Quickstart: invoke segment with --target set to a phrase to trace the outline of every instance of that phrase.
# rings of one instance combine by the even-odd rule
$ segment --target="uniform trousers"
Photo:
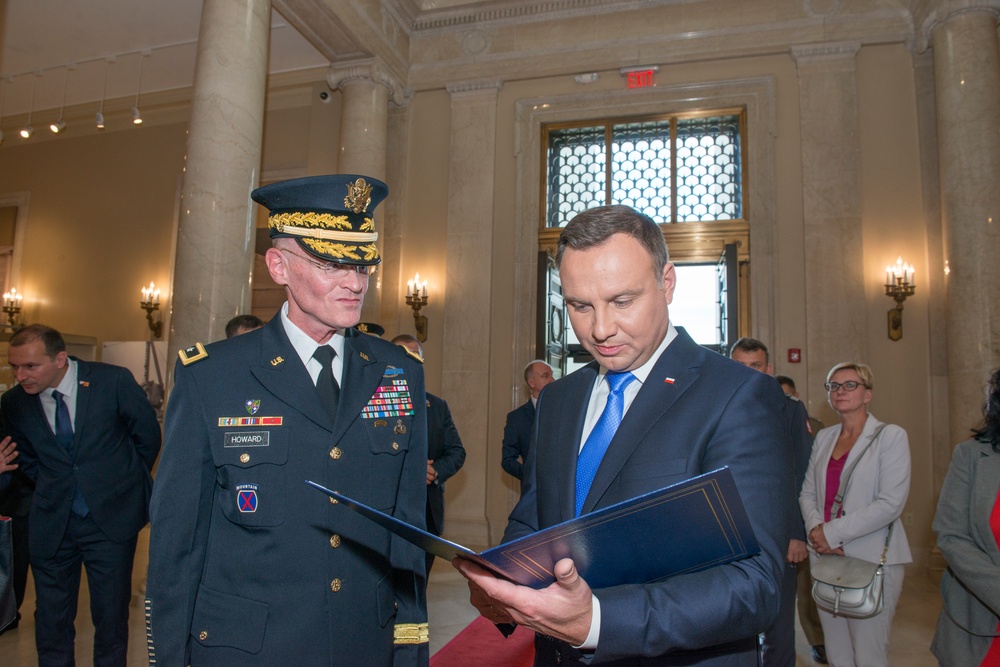
[[[95,629],[93,664],[97,667],[125,667],[127,658],[129,605],[131,597],[131,578],[137,538],[121,543],[110,541],[98,527],[90,514],[83,518],[71,512],[65,535],[55,555],[50,558],[41,558],[31,553],[31,564],[36,590],[36,646],[39,658],[39,667],[72,667],[75,663],[75,621],[81,577],[81,565],[86,567],[91,613]]]
[[[884,566],[883,610],[877,615],[867,619],[849,619],[819,610],[820,617],[825,637],[826,654],[831,667],[886,667],[888,663],[888,650],[889,634],[896,606],[900,598],[904,576],[904,564]]]
[[[808,558],[797,564],[797,599],[798,617],[807,641],[811,647],[825,644],[824,635],[817,608],[811,594],[812,584],[810,562]]]

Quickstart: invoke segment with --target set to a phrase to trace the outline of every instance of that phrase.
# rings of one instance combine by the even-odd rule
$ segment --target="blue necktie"
[[[629,384],[637,378],[630,372],[607,372],[605,378],[611,388],[605,407],[596,424],[588,437],[578,458],[576,476],[575,516],[579,516],[599,466],[614,435],[622,420],[624,409],[624,393]]]
[[[57,440],[67,451],[72,458],[73,452],[74,433],[72,421],[63,395],[58,391],[53,390],[52,396],[56,403],[55,422],[55,435]],[[77,485],[75,489],[71,508],[74,513],[80,516],[85,516],[89,513],[89,509]]]

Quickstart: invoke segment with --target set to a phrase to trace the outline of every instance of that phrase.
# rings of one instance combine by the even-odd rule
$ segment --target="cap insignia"
[[[371,200],[372,186],[366,182],[362,178],[358,178],[354,183],[348,185],[348,193],[345,198],[344,203],[347,208],[355,213],[365,213]]]

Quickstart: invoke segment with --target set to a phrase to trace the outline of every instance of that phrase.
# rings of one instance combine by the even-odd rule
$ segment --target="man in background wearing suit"
[[[554,380],[551,366],[543,360],[533,360],[527,364],[524,370],[524,379],[530,390],[530,398],[523,405],[508,413],[504,429],[501,464],[505,472],[522,481],[524,463],[527,459],[535,416],[535,405],[541,389]]]
[[[226,340],[181,351],[166,417],[164,454],[158,468],[151,513],[150,558],[147,589],[147,626],[150,663],[160,666],[388,665],[422,667],[429,662],[424,553],[304,483],[308,479],[421,528],[425,525],[427,430],[422,362],[399,346],[355,330],[372,274],[380,262],[373,210],[389,194],[385,183],[360,175],[329,175],[295,179],[259,187],[251,196],[270,211],[268,222],[272,244],[264,256],[271,278],[285,289],[287,300],[263,328]]]
[[[577,337],[596,361],[550,384],[537,400],[536,435],[526,463],[522,496],[509,519],[504,542],[728,465],[744,503],[761,552],[749,558],[656,582],[592,590],[579,575],[572,560],[563,558],[554,568],[555,583],[540,591],[503,581],[470,562],[457,559],[454,563],[470,581],[471,601],[485,617],[500,625],[515,622],[535,629],[536,666],[572,664],[758,666],[757,636],[776,619],[787,540],[787,501],[792,479],[784,399],[777,383],[696,344],[684,330],[673,326],[668,315],[676,278],[661,231],[651,218],[623,205],[594,208],[577,215],[561,232],[557,255],[569,317]]]
[[[160,425],[145,394],[127,369],[106,364],[82,361],[68,356],[61,333],[44,325],[30,325],[16,332],[9,341],[8,359],[18,386],[3,394],[0,404],[5,432],[18,444],[20,469],[36,483],[30,514],[29,549],[36,594],[36,643],[40,667],[74,664],[75,619],[82,566],[86,567],[94,627],[94,665],[102,666],[126,666],[131,578],[138,532],[147,522],[152,481],[150,473],[161,445]]]
[[[778,619],[762,635],[762,663],[764,667],[794,667],[796,662],[794,636],[797,577],[797,569],[801,567],[808,569],[808,554],[806,546],[806,533],[798,501],[811,453],[813,442],[807,411],[799,399],[786,394],[786,413],[791,441],[795,476],[794,486],[790,491],[790,530],[786,559],[788,566],[783,574],[781,603]],[[753,338],[746,337],[736,340],[730,351],[730,359],[769,376],[773,375],[773,367],[769,360],[769,353],[765,343]],[[825,649],[822,640],[811,646],[813,660],[826,664]]]
[[[446,401],[428,392],[425,396],[428,414],[428,453],[426,483],[427,489],[426,519],[428,532],[440,536],[444,531],[445,503],[445,482],[457,473],[464,464],[466,453]],[[409,334],[399,334],[391,342],[404,347],[423,358],[423,349],[418,338]],[[426,560],[428,576],[434,561],[434,554],[426,553]]]

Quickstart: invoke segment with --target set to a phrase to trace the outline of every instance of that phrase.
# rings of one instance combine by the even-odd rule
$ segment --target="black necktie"
[[[316,387],[322,401],[331,417],[335,421],[340,391],[339,386],[333,375],[332,362],[336,353],[330,345],[320,345],[313,354],[313,358],[320,362],[322,367],[317,380]]]

